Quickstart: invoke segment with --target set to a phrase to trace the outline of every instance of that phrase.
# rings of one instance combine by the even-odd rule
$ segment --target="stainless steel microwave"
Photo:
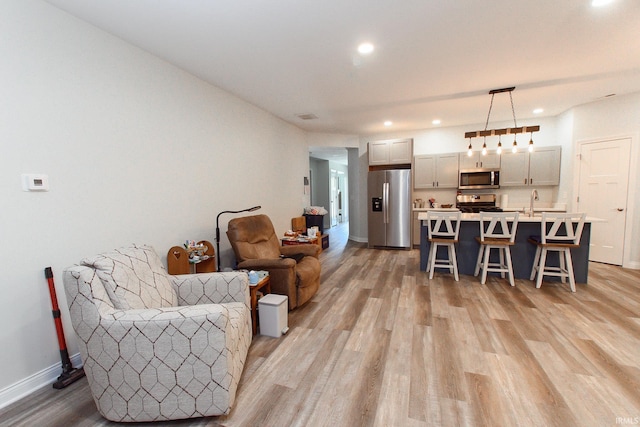
[[[459,175],[459,184],[458,188],[462,190],[467,189],[492,189],[499,188],[500,183],[499,179],[500,173],[499,169],[494,169],[485,168],[481,169],[461,169]]]

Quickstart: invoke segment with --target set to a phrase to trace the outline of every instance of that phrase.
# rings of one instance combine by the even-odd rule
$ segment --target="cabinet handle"
[[[526,186],[527,182],[527,178],[524,179],[524,183]]]
[[[432,182],[432,187],[436,187],[436,182]]]
[[[531,177],[530,179],[530,184],[532,184],[532,180],[533,181]]]
[[[625,210],[622,208],[617,208],[618,213],[619,212],[623,212]]]

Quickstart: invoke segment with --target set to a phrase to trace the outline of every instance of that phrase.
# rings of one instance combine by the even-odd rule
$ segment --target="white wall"
[[[357,135],[343,134],[333,134],[327,133],[316,132],[312,133],[307,133],[307,143],[311,150],[315,147],[356,148],[359,144],[359,139]]]
[[[330,182],[330,162],[326,160],[314,158],[310,158],[310,168],[312,177],[311,182],[311,200],[310,205],[324,207],[328,212],[330,208],[330,192],[329,188]],[[323,222],[325,229],[329,229],[328,215],[323,216]]]
[[[0,228],[2,271],[0,278],[0,337],[0,407],[43,380],[50,380],[60,374],[60,362],[48,291],[42,269],[52,265],[61,307],[66,306],[61,277],[63,269],[86,256],[135,242],[152,244],[165,260],[167,249],[188,239],[214,239],[216,213],[262,204],[261,212],[270,215],[278,231],[290,228],[290,218],[299,214],[308,201],[303,191],[303,178],[308,172],[308,149],[304,132],[247,103],[40,1],[6,0],[0,3],[0,94],[0,193],[2,197]],[[51,191],[44,193],[22,192],[20,177],[21,173],[44,173],[50,176]],[[225,231],[230,215],[221,216],[223,266],[231,266],[232,257]],[[64,309],[65,327],[71,355],[78,350]]]
[[[631,150],[630,173],[626,216],[625,245],[623,259],[623,266],[631,268],[640,269],[640,186],[637,182],[640,178],[640,92],[630,95],[613,97],[596,102],[576,107],[573,112],[573,140],[576,147],[582,142],[627,137],[631,138]],[[577,166],[574,166],[574,187],[577,192],[578,178]]]
[[[349,239],[358,242],[367,242],[367,183],[368,161],[366,147],[366,142],[364,148],[361,146],[357,148],[348,148],[349,177],[348,184],[349,226]]]

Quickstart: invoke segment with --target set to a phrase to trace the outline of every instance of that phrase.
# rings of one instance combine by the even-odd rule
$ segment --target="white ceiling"
[[[572,107],[613,94],[618,95],[640,91],[640,0],[616,0],[607,7],[593,8],[590,0],[341,0],[331,1],[313,0],[47,0],[54,5],[276,115],[304,130],[364,135],[384,131],[401,131],[432,128],[432,119],[442,119],[441,126],[484,125],[490,101],[488,90],[516,85],[513,95],[517,119],[531,118],[533,108],[545,108],[544,116],[554,116]],[[490,121],[513,120],[507,93],[496,95]],[[356,53],[357,45],[367,40],[377,47],[372,55],[363,58]],[[309,113],[319,117],[314,120],[302,120],[296,116]],[[390,129],[383,126],[384,119],[394,121]]]

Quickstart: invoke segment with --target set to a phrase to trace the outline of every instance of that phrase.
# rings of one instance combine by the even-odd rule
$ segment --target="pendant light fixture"
[[[529,152],[533,152],[533,146],[532,131],[530,134],[530,140],[528,146],[528,150]]]
[[[472,138],[483,137],[482,155],[486,155],[487,151],[486,140],[486,136],[498,136],[497,155],[502,153],[501,135],[507,134],[514,135],[514,139],[511,152],[516,153],[518,149],[516,137],[518,133],[531,133],[528,148],[529,152],[533,151],[533,142],[532,133],[540,130],[540,125],[530,126],[524,126],[518,127],[516,119],[514,106],[513,102],[512,93],[515,87],[508,88],[494,89],[489,91],[491,99],[484,130],[480,130],[469,132],[465,132],[465,138],[469,138],[468,154],[470,157],[473,153]],[[488,129],[488,125],[495,95],[496,94],[505,92],[509,93],[514,126],[510,128],[494,129]]]

